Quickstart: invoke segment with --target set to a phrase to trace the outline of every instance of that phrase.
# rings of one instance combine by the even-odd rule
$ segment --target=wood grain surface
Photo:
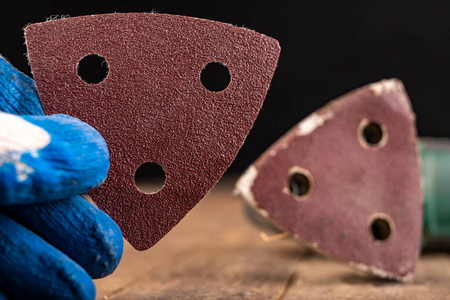
[[[344,264],[327,258],[311,251],[289,238],[267,243],[260,238],[260,229],[249,222],[244,214],[240,201],[233,193],[234,178],[224,178],[191,213],[163,239],[150,250],[139,252],[126,242],[122,263],[114,274],[104,279],[96,280],[97,292],[97,299],[450,299],[450,253],[432,253],[423,255],[419,261],[414,280],[407,284],[383,280],[355,271]]]

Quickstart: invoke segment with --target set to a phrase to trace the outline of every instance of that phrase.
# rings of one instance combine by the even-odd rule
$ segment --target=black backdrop
[[[105,3],[65,1],[8,1],[0,4],[0,52],[24,73],[31,74],[27,63],[22,29],[26,24],[45,21],[47,17],[58,15],[76,16],[90,14],[117,12],[156,12],[194,16],[244,26],[278,39],[282,48],[279,64],[262,110],[247,140],[229,171],[241,172],[281,135],[306,116],[337,96],[360,86],[385,78],[397,77],[403,81],[410,96],[416,114],[419,134],[423,136],[450,136],[450,92],[450,58],[449,54],[450,40],[450,1],[336,1],[327,3],[320,1],[299,1],[286,4],[281,1],[215,1],[203,2],[181,1],[110,1]]]

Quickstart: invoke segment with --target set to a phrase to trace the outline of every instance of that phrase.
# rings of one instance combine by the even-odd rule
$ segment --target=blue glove
[[[95,129],[77,119],[64,115],[45,116],[41,106],[33,80],[12,67],[4,58],[0,56],[0,299],[95,299],[95,286],[91,278],[99,278],[112,274],[121,259],[123,248],[123,239],[119,228],[107,215],[79,195],[101,184],[106,176],[109,168],[109,155],[105,141]]]

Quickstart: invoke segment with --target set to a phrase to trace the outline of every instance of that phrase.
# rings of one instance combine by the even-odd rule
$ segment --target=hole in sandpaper
[[[159,192],[163,188],[166,179],[164,170],[159,164],[152,162],[146,162],[138,167],[138,169],[136,170],[134,178],[136,187],[142,192],[147,194],[151,194]]]
[[[391,234],[391,226],[389,221],[383,218],[379,217],[374,219],[370,225],[370,230],[372,235],[374,239],[380,241],[384,241],[388,239]]]
[[[367,119],[363,119],[359,125],[358,134],[358,138],[361,145],[366,148],[371,148],[375,149],[380,148],[386,145],[388,137],[387,126],[378,123]]]
[[[97,84],[105,80],[109,72],[109,66],[105,58],[97,54],[89,54],[91,55],[84,56],[79,62],[77,66],[77,72],[79,77],[85,82],[89,84]]]
[[[231,80],[231,76],[228,67],[224,64],[220,62],[210,62],[204,66],[201,72],[200,78],[202,83],[204,87],[210,91],[216,92],[220,92],[227,88]]]
[[[372,122],[368,124],[363,128],[363,135],[364,139],[368,144],[372,145],[376,145],[380,143],[383,137],[383,131],[380,125],[374,122]]]
[[[308,176],[302,173],[298,172],[296,172],[291,175],[288,181],[288,186],[291,193],[296,196],[304,196],[309,194],[311,187],[311,185],[310,180]]]

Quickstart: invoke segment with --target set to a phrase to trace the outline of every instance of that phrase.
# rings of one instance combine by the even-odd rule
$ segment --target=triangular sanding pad
[[[220,178],[236,156],[252,126],[262,105],[276,67],[281,47],[276,40],[247,29],[212,21],[181,16],[146,13],[128,13],[77,17],[50,21],[27,26],[25,33],[30,64],[44,109],[47,114],[62,113],[77,117],[95,127],[103,136],[107,142],[111,158],[111,168],[104,184],[90,193],[95,203],[118,223],[125,237],[136,249],[143,250],[152,246],[174,227],[205,195]],[[138,190],[134,181],[135,170],[146,162],[158,163],[164,171],[166,178],[163,188],[155,193],[147,194]],[[98,78],[84,66],[90,63],[97,64],[98,72],[105,71],[105,76]],[[225,83],[211,84],[216,80],[205,78],[211,74],[225,77]],[[220,68],[218,72],[209,72],[210,67]]]
[[[267,150],[246,172],[237,183],[237,190],[247,203],[279,226],[317,250],[344,261],[356,268],[386,278],[405,280],[413,273],[419,255],[422,226],[422,202],[421,177],[416,139],[415,118],[407,95],[401,82],[397,80],[386,80],[363,87],[343,96],[306,118]]]

